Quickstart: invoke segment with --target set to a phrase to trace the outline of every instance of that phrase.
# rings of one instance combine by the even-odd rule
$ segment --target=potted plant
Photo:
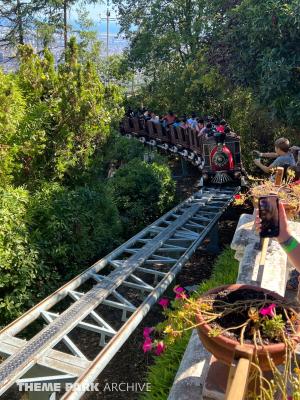
[[[244,194],[239,194],[235,196],[235,204],[240,205],[244,203],[249,197],[252,202],[254,207],[258,207],[258,201],[259,197],[268,195],[273,194],[277,195],[284,205],[288,218],[291,219],[295,218],[298,214],[300,210],[300,181],[293,182],[294,176],[294,171],[288,171],[286,179],[279,185],[276,185],[274,181],[268,180],[261,180],[258,185],[257,182],[251,186],[248,192]]]
[[[247,399],[257,399],[262,400],[273,399],[279,394],[286,400],[292,395],[291,400],[300,399],[300,369],[295,356],[295,346],[300,340],[300,332],[299,315],[292,307],[286,304],[285,299],[278,295],[265,289],[254,286],[234,284],[220,287],[210,290],[199,297],[193,296],[189,298],[182,288],[175,288],[176,296],[171,308],[167,308],[166,300],[162,299],[160,303],[165,309],[166,321],[158,325],[155,331],[163,334],[165,340],[152,342],[150,334],[155,334],[152,329],[145,337],[148,344],[154,343],[166,346],[180,337],[186,331],[196,328],[203,345],[218,359],[228,365],[232,362],[236,347],[243,346],[247,349],[251,349],[253,353]],[[264,375],[266,371],[271,371],[272,378],[267,380]],[[289,387],[290,393],[286,392]]]
[[[275,365],[279,365],[285,360],[286,350],[286,340],[289,339],[292,347],[298,342],[300,330],[298,326],[298,314],[291,308],[286,306],[282,297],[265,289],[247,285],[234,284],[213,289],[202,296],[196,306],[195,315],[199,337],[206,348],[220,360],[229,365],[233,359],[234,349],[238,344],[252,349],[262,370],[271,370],[270,357]]]

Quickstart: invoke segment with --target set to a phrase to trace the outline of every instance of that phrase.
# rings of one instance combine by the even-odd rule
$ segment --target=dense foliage
[[[141,229],[155,219],[165,211],[171,207],[173,201],[174,191],[174,182],[171,177],[170,170],[165,165],[154,162],[153,164],[148,164],[137,159],[134,159],[125,166],[119,170],[111,181],[111,186],[113,190],[116,201],[123,223],[125,236],[129,236],[135,233],[137,228]]]
[[[173,1],[162,2],[155,0],[147,1],[147,8],[142,0],[113,0],[118,7],[123,31],[130,41],[130,45],[127,55],[127,65],[130,69],[142,71],[145,80],[145,84],[139,96],[130,98],[129,103],[134,105],[143,104],[161,113],[171,109],[181,114],[195,111],[201,115],[221,115],[229,121],[235,131],[241,134],[244,149],[244,158],[247,168],[251,167],[249,156],[249,142],[265,150],[273,150],[273,139],[283,134],[299,144],[299,128],[300,121],[299,92],[300,78],[299,69],[300,53],[299,49],[300,37],[300,8],[298,0],[270,0],[266,1],[248,0],[221,0],[213,1],[203,0]]]
[[[10,76],[6,75],[0,70],[0,130],[1,134],[0,149],[0,186],[10,182],[13,171],[19,167],[14,161],[15,154],[18,152],[18,147],[20,139],[17,129],[24,115],[25,107],[25,103],[20,89],[17,85],[14,79]]]
[[[0,325],[9,321],[35,302],[90,265],[170,207],[174,196],[174,187],[168,167],[160,160],[152,164],[143,163],[144,147],[139,143],[122,138],[116,133],[123,114],[123,89],[114,83],[104,82],[92,57],[88,56],[88,48],[82,49],[72,37],[65,54],[65,61],[57,66],[50,51],[46,47],[41,55],[36,54],[30,46],[25,45],[18,48],[19,68],[15,73],[5,74],[0,70],[0,215],[1,219],[0,238]],[[112,160],[117,164],[118,170],[114,178],[106,179]],[[135,212],[132,221],[127,201]],[[114,68],[111,75],[117,74]]]
[[[96,260],[102,255],[110,252],[116,244],[120,233],[120,226],[118,213],[112,197],[106,188],[100,185],[93,187],[78,187],[71,190],[57,184],[45,184],[33,197],[30,202],[30,207],[28,211],[29,226],[31,242],[48,269],[52,271],[57,271],[63,279],[67,279],[89,265],[92,260]]]
[[[7,187],[6,189],[0,188],[0,218],[1,222],[0,237],[0,316],[1,314],[0,324],[4,321],[10,318],[18,315],[24,305],[30,304],[32,289],[33,284],[36,280],[38,272],[38,255],[34,248],[30,246],[30,237],[26,223],[26,212],[29,201],[29,194],[24,188],[17,188]]]

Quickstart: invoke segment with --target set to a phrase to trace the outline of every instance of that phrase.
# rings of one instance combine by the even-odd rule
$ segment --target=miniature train
[[[199,136],[196,130],[189,128],[176,127],[170,126],[166,129],[159,123],[155,123],[151,121],[147,121],[143,118],[131,117],[125,117],[120,126],[121,134],[130,137],[135,137],[143,143],[169,152],[180,156],[189,161],[201,170],[204,181],[209,181],[213,183],[224,183],[232,181],[239,181],[244,173],[241,162],[240,139],[234,135],[226,136],[224,144],[220,143],[217,144],[214,137]]]

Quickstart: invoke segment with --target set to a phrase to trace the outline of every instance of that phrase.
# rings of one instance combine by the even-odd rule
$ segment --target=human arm
[[[261,157],[268,158],[276,158],[278,156],[276,152],[268,152],[270,153],[266,152],[268,153],[261,153]]]
[[[266,173],[269,173],[275,168],[271,166],[266,166],[261,163],[259,159],[255,159],[254,162],[255,165],[257,166]]]
[[[279,204],[279,220],[280,230],[279,235],[276,239],[286,252],[289,260],[300,273],[300,244],[298,240],[294,238],[289,228],[288,224],[288,220],[286,215],[284,206],[281,201]],[[261,229],[261,221],[257,211],[256,216],[256,228],[260,233]]]
[[[252,150],[254,151],[252,153],[256,156],[262,158],[260,157],[267,158],[276,158],[278,156],[276,152],[263,153],[256,150]]]

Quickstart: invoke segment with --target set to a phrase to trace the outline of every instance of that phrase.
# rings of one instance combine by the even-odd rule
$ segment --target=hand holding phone
[[[279,198],[275,195],[271,195],[267,196],[261,196],[259,199],[259,216],[261,220],[261,226],[260,237],[264,238],[277,237],[279,236],[280,229],[279,222]]]

